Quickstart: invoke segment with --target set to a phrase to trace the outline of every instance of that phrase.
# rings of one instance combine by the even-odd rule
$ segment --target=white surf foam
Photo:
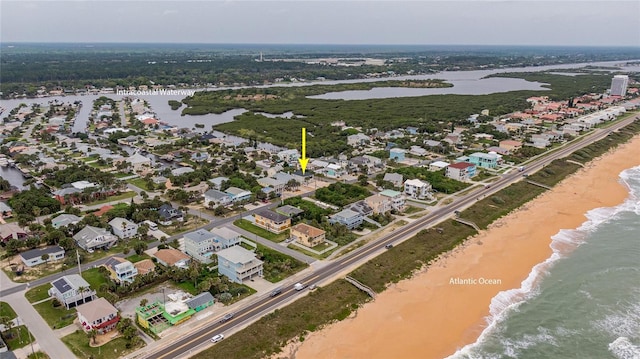
[[[631,211],[640,215],[640,166],[622,171],[619,178],[629,188],[630,196],[619,206],[596,208],[586,213],[587,220],[575,230],[562,229],[555,235],[551,237],[552,241],[550,245],[553,251],[552,255],[543,262],[536,265],[521,284],[520,288],[503,291],[497,294],[492,300],[490,306],[490,315],[486,318],[488,325],[483,331],[475,342],[467,345],[445,359],[472,359],[485,357],[474,352],[484,342],[500,323],[504,321],[512,310],[516,310],[520,305],[538,294],[539,283],[548,272],[555,262],[562,258],[582,243],[587,234],[596,230],[598,226],[611,220],[621,213]]]
[[[640,359],[640,347],[633,344],[628,338],[624,337],[619,337],[608,345],[608,349],[616,358],[621,359]]]

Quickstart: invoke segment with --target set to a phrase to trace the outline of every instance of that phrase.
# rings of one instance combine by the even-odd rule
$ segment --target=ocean
[[[620,178],[630,188],[630,195],[624,203],[616,207],[595,209],[587,213],[588,220],[577,229],[561,231],[551,238],[554,254],[548,259],[535,267],[519,289],[502,292],[492,300],[488,320],[489,325],[475,343],[466,346],[447,359],[477,359],[509,358],[528,359],[549,358],[640,359],[640,166],[622,172]]]

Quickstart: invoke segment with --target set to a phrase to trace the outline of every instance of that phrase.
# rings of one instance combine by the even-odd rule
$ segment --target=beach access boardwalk
[[[375,299],[375,298],[377,294],[374,290],[369,287],[361,283],[355,279],[349,276],[348,276],[344,278],[346,279],[345,280],[352,284],[359,289],[365,292],[371,297]]]
[[[550,186],[542,184],[542,183],[537,182],[529,180],[527,180],[527,183],[543,188],[550,190],[551,188]]]
[[[480,232],[480,229],[474,222],[457,217],[453,219],[458,222],[469,226],[473,228],[477,231]]]

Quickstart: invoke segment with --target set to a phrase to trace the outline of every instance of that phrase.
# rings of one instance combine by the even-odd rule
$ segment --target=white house
[[[432,198],[430,193],[432,186],[427,182],[422,181],[417,179],[406,180],[404,186],[404,194],[412,198],[419,199]]]
[[[47,246],[49,247],[38,248],[21,253],[20,254],[21,260],[26,266],[30,267],[47,262],[60,260],[64,258],[65,254],[65,250],[59,246]],[[45,260],[42,258],[45,254],[49,257]]]
[[[137,235],[138,225],[124,218],[116,217],[109,222],[109,226],[110,225],[114,234],[120,238],[123,239],[127,238],[131,238]]]

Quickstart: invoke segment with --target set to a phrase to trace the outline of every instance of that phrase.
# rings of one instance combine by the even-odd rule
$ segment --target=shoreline
[[[588,220],[586,213],[596,208],[617,206],[629,197],[628,188],[621,183],[619,175],[623,170],[640,165],[640,160],[635,155],[640,147],[640,136],[636,136],[629,141],[595,159],[548,191],[495,222],[491,226],[452,251],[444,254],[436,261],[409,279],[393,285],[379,295],[374,302],[363,305],[352,318],[331,325],[309,335],[302,344],[291,344],[280,354],[299,359],[314,358],[387,358],[391,357],[414,358],[444,358],[475,342],[490,323],[491,316],[527,295],[519,288],[534,284],[545,276],[533,276],[533,272],[548,267],[554,252],[567,253],[578,245],[551,240],[563,229],[576,229]]]

